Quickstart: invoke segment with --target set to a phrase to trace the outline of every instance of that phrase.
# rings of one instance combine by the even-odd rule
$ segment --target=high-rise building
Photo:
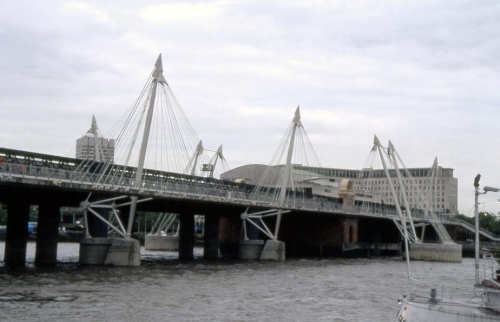
[[[91,128],[87,132],[87,133],[80,138],[76,140],[76,159],[94,160],[96,161],[114,163],[114,157],[115,139],[106,139],[100,134],[95,116],[93,116],[92,121]]]

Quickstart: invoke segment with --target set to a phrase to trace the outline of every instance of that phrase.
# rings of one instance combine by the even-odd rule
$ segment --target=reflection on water
[[[85,267],[77,265],[78,253],[78,244],[60,244],[58,258],[61,263],[54,269],[35,269],[32,264],[34,260],[34,244],[30,243],[28,249],[28,269],[12,271],[0,266],[0,321],[243,321],[394,321],[398,308],[396,299],[408,293],[405,263],[399,258],[379,259],[345,259],[291,260],[283,262],[243,262],[237,261],[205,262],[200,259],[187,263],[177,262],[177,252],[143,252],[141,267]],[[437,275],[460,276],[464,274],[473,279],[473,259],[464,259],[463,263],[441,263],[413,262],[413,269],[423,275]],[[3,259],[4,243],[0,243],[0,259]],[[196,248],[196,255],[201,256],[203,250]]]

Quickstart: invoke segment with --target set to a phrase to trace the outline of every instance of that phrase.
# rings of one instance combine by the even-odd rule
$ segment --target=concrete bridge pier
[[[358,241],[358,233],[359,221],[356,219],[346,219],[342,222],[343,228],[343,232],[342,230],[343,236],[343,243],[357,243]]]
[[[179,236],[171,236],[151,235],[145,235],[145,250],[162,251],[179,251]]]
[[[165,231],[166,235],[161,235],[157,230],[152,234],[146,234],[145,239],[144,246],[145,250],[160,251],[179,251],[179,235],[168,235],[168,231]],[[162,224],[166,224],[163,220],[168,217],[167,221],[169,222],[174,214],[171,214],[166,217],[162,217]],[[159,217],[157,220],[161,218]]]
[[[128,266],[140,266],[140,245],[139,241],[131,238],[84,238],[80,244],[79,260],[80,264],[89,265],[105,265]]]
[[[219,235],[220,217],[217,215],[205,215],[204,241],[204,259],[209,260],[214,260],[218,258],[219,254]]]
[[[285,243],[281,241],[275,240],[267,240],[262,251],[260,256],[260,260],[277,260],[284,261],[285,259]]]
[[[79,262],[85,265],[105,265],[128,266],[140,266],[140,244],[138,240],[131,238],[108,238],[108,225],[92,214],[88,214],[89,228],[89,232],[92,237],[83,239],[80,243]],[[101,216],[107,220],[109,219],[109,209],[97,209],[96,212]],[[121,213],[124,218],[128,214],[127,207],[121,209]],[[125,227],[127,223],[125,219],[124,223]]]
[[[250,239],[244,240],[246,239],[242,239],[239,243],[239,253],[238,255],[239,259],[248,260],[259,260],[261,257],[262,251],[264,247],[264,240],[256,239],[254,240]]]
[[[60,203],[51,200],[47,200],[39,204],[36,245],[35,262],[35,266],[39,267],[46,266],[52,266],[56,265],[57,259],[58,236],[59,232],[58,233],[60,218]]]
[[[258,230],[255,226],[251,225],[246,225],[247,229],[247,239],[240,240],[239,247],[239,258],[249,260],[285,260],[285,242],[274,239],[269,239],[265,240],[260,238],[260,234]],[[257,221],[257,219],[249,219],[252,220]]]
[[[180,220],[179,245],[179,260],[191,260],[194,258],[193,253],[194,243],[195,237],[194,239],[195,234],[194,227],[195,224],[194,219],[194,214],[188,213],[182,213],[178,215]]]
[[[5,265],[8,267],[21,267],[25,266],[26,260],[26,252],[28,237],[29,206],[29,203],[17,198],[16,198],[7,202],[7,209],[8,213],[7,220],[7,227],[5,247],[4,258]]]
[[[239,246],[239,242],[241,239],[242,221],[239,217],[235,216],[231,217],[224,216],[220,218],[220,238],[219,247],[221,255],[228,258],[238,258]]]
[[[462,258],[462,245],[458,244],[449,244],[427,243],[409,243],[410,253],[410,260],[432,261],[443,262],[461,262]],[[406,258],[406,252],[403,252],[403,258]]]
[[[258,229],[254,226],[250,224],[246,224],[246,229],[247,232],[246,237],[249,239],[240,239],[239,244],[238,258],[245,260],[260,260],[262,252],[264,247],[265,241],[262,239],[260,239],[260,234]],[[259,221],[256,219],[248,219],[257,223]]]

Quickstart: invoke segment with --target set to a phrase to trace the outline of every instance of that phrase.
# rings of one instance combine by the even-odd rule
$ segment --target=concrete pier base
[[[132,239],[108,238],[85,238],[80,242],[79,264],[94,265],[105,265],[128,266],[140,266],[140,245],[139,241]]]
[[[443,262],[461,262],[462,258],[462,246],[459,244],[443,244],[425,243],[417,244],[411,243],[413,244],[409,244],[410,250],[410,260],[434,261]],[[406,258],[406,252],[403,253],[403,258]]]
[[[109,238],[84,238],[80,243],[79,256],[79,260],[80,264],[91,265],[104,265],[106,258],[113,241],[113,239]]]
[[[267,240],[262,251],[260,258],[260,260],[275,260],[284,261],[285,259],[285,243],[280,241],[271,240]]]
[[[145,235],[145,250],[164,251],[179,251],[179,236],[165,236],[149,235]]]
[[[59,233],[58,231],[60,219],[60,205],[52,201],[41,203],[39,206],[38,223],[36,241],[35,266],[40,267],[57,265],[57,252]]]
[[[5,246],[4,259],[6,267],[21,267],[25,266],[26,260],[26,253],[28,237],[29,204],[18,199],[15,199],[7,203],[8,216],[7,217],[7,228]]]
[[[216,260],[219,255],[219,231],[220,221],[218,216],[205,216],[204,242],[204,259],[209,260]]]
[[[105,261],[105,265],[128,266],[140,266],[140,241],[133,239],[120,239],[116,238],[118,239],[113,239],[113,242],[110,248],[107,256]]]
[[[194,215],[187,213],[179,214],[180,224],[179,249],[179,260],[193,260],[194,256],[193,252],[194,244]]]
[[[264,240],[241,240],[239,243],[239,259],[250,260],[258,260],[262,257],[261,256],[264,245]]]

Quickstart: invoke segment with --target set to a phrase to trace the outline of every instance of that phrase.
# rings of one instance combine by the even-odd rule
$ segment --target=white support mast
[[[428,191],[431,195],[429,199],[429,208],[435,211],[436,211],[436,205],[435,201],[437,189],[436,188],[436,180],[438,168],[438,164],[437,155],[432,166],[431,172],[429,175],[430,179],[429,180]]]
[[[189,172],[189,167],[191,167],[190,172],[191,176],[194,176],[196,172],[196,168],[198,163],[199,157],[199,156],[203,154],[204,149],[203,147],[202,140],[200,140],[192,157],[188,164],[187,169]]]
[[[389,141],[388,148],[388,154],[391,161],[393,163],[398,180],[403,201],[406,211],[406,213],[410,222],[411,230],[416,242],[420,242],[417,236],[415,229],[410,207],[407,199],[406,192],[404,188],[404,185],[395,155],[396,151],[391,141]],[[404,223],[404,227],[407,225]]]
[[[300,106],[298,106],[295,112],[295,116],[293,120],[293,126],[290,138],[288,149],[286,162],[284,172],[284,176],[281,187],[279,200],[277,205],[282,206],[284,202],[286,196],[286,192],[289,180],[292,176],[292,171],[291,162],[292,158],[295,139],[295,134],[298,126],[302,126],[300,119]]]
[[[224,158],[222,150],[222,146],[221,144],[210,162],[210,172],[209,177],[212,178],[213,178],[215,168],[219,159],[224,160]]]
[[[406,219],[401,210],[393,184],[384,158],[382,148],[379,140],[375,134],[374,139],[374,144],[377,148],[383,165],[385,174],[388,179],[389,185],[394,201],[397,211],[401,219],[401,224],[404,230],[404,235],[406,255],[407,271],[409,281],[411,277],[409,262],[410,253],[409,255],[408,236],[408,231],[406,223]],[[415,239],[417,239],[416,237],[415,235]]]
[[[379,140],[375,134],[374,139],[374,145],[377,147],[384,170],[386,176],[388,180],[389,186],[392,196],[394,200],[395,207],[397,212],[400,217],[401,223],[404,229],[405,235],[407,234],[406,222],[402,214],[402,213],[397,196],[389,171],[386,164],[384,156],[384,152],[382,151],[382,147]],[[407,238],[407,236],[404,237]]]
[[[167,83],[162,73],[163,72],[161,54],[160,54],[156,62],[154,70],[152,74],[152,88],[148,110],[144,130],[139,157],[139,161],[135,178],[134,187],[135,192],[138,194],[142,183],[142,177],[146,153],[151,126],[156,95],[156,91],[158,83],[163,84],[167,84]],[[137,204],[138,196],[131,196],[131,201],[128,225],[127,228],[127,238],[130,238]]]
[[[292,131],[290,136],[290,140],[287,153],[287,157],[284,172],[284,176],[281,187],[280,194],[278,201],[278,205],[282,206],[286,197],[286,193],[288,185],[289,180],[291,181],[293,186],[292,171],[291,160],[292,160],[295,137],[297,127],[302,126],[300,119],[300,104],[295,111],[295,115],[293,121],[293,126]],[[282,211],[283,210],[279,209],[277,215],[275,230],[274,235],[274,240],[277,240],[278,235],[282,216]]]

